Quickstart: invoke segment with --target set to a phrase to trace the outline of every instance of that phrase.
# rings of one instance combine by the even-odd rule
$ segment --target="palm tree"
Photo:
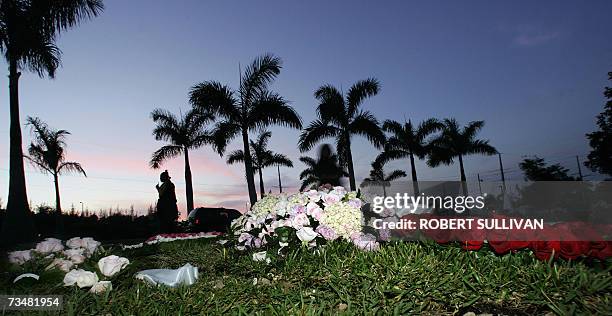
[[[9,244],[19,240],[23,241],[33,238],[33,226],[29,218],[29,208],[25,180],[22,145],[22,137],[19,114],[18,84],[22,69],[31,71],[42,77],[46,74],[53,79],[61,59],[61,53],[55,43],[58,34],[86,20],[98,15],[104,8],[101,0],[42,1],[22,0],[1,0],[0,5],[0,51],[4,54],[9,70],[9,96],[10,138],[9,161],[9,191],[7,205],[7,215],[2,228],[2,239],[4,243]]]
[[[259,176],[260,192],[260,197],[263,198],[265,192],[262,171],[266,168],[273,166],[279,166],[294,167],[292,162],[286,155],[275,153],[267,148],[268,142],[272,132],[264,131],[258,136],[256,141],[250,141],[251,159],[253,168],[253,172],[258,172]],[[243,150],[236,150],[228,155],[227,163],[232,164],[245,161]]]
[[[192,109],[178,119],[174,114],[162,109],[156,109],[151,113],[151,117],[157,125],[152,132],[156,140],[170,143],[162,147],[153,153],[150,164],[153,169],[158,169],[164,161],[183,154],[184,158],[185,166],[186,197],[188,211],[194,209],[192,178],[189,159],[189,150],[196,149],[206,144],[212,144],[212,138],[209,131],[204,130],[205,124],[213,120],[214,117],[209,113],[203,113],[195,109]]]
[[[415,197],[420,194],[419,190],[417,174],[415,164],[415,156],[420,159],[424,159],[430,151],[430,147],[426,137],[439,130],[444,126],[437,119],[429,119],[422,122],[415,128],[411,121],[405,122],[403,125],[396,121],[390,120],[386,120],[383,125],[383,130],[392,134],[387,140],[384,151],[380,157],[385,161],[408,158],[410,159],[413,188]]]
[[[383,190],[383,195],[386,199],[387,196],[386,191],[386,187],[389,187],[391,182],[403,177],[406,177],[407,175],[404,171],[400,170],[395,170],[388,174],[385,173],[384,168],[386,161],[381,155],[371,164],[372,168],[368,178],[364,179],[361,185],[362,187],[373,186],[382,186]]]
[[[466,179],[463,161],[464,156],[475,154],[494,155],[498,153],[496,149],[490,145],[488,140],[484,140],[476,139],[476,135],[484,127],[484,121],[474,121],[461,128],[458,122],[454,119],[446,119],[442,122],[444,126],[440,135],[431,141],[431,150],[427,164],[435,168],[441,164],[449,165],[453,163],[455,158],[458,159],[460,167],[460,176],[464,195],[467,195],[467,190]]]
[[[299,149],[303,152],[310,150],[314,145],[325,138],[335,137],[340,165],[348,168],[350,190],[356,190],[355,176],[351,148],[351,135],[363,135],[375,146],[379,148],[384,144],[385,136],[381,129],[377,120],[370,112],[360,110],[359,107],[366,98],[376,95],[379,90],[379,83],[376,79],[370,78],[356,83],[350,88],[345,99],[339,90],[330,85],[324,85],[315,92],[315,96],[320,102],[317,109],[318,119],[314,121],[302,132],[299,142]]]
[[[63,222],[61,216],[61,202],[59,184],[59,176],[66,173],[80,173],[86,176],[86,174],[80,163],[74,162],[66,161],[66,144],[65,139],[70,133],[65,130],[55,130],[51,128],[44,122],[38,118],[27,117],[27,123],[31,126],[34,136],[34,140],[30,145],[28,149],[29,156],[25,156],[32,164],[46,174],[51,174],[54,182],[56,205],[56,230],[60,237],[63,232]]]
[[[298,159],[308,167],[300,173],[300,180],[302,180],[302,184],[299,191],[302,191],[308,187],[316,187],[326,184],[337,185],[341,185],[340,178],[349,176],[348,174],[338,163],[338,157],[332,150],[330,145],[326,144],[321,146],[318,158],[314,159],[310,157],[303,156]]]
[[[222,156],[229,142],[237,137],[241,137],[243,146],[245,171],[250,202],[252,206],[258,200],[253,177],[254,171],[252,157],[249,146],[249,131],[260,130],[272,125],[280,125],[298,129],[302,128],[301,119],[295,110],[289,105],[287,101],[278,94],[269,90],[269,86],[279,73],[282,67],[281,59],[270,54],[266,54],[255,59],[240,75],[240,86],[236,92],[227,86],[215,81],[206,81],[191,87],[190,100],[193,106],[201,110],[214,113],[221,118],[214,131],[215,146],[218,153]]]

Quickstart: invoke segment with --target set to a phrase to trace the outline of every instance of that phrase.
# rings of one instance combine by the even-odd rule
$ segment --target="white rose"
[[[32,256],[31,255],[31,250],[24,250],[20,251],[15,251],[11,252],[8,254],[9,262],[20,265],[26,262],[27,261],[31,260]]]
[[[56,267],[62,271],[67,272],[72,268],[74,264],[72,261],[63,259],[55,258],[52,262],[46,269],[48,270]]]
[[[66,274],[63,281],[65,286],[69,286],[76,285],[81,288],[86,287],[90,287],[97,283],[99,279],[97,275],[93,272],[86,271],[81,269],[72,270]]]
[[[112,289],[112,285],[111,281],[99,281],[91,287],[90,292],[92,293],[99,294],[107,291],[111,291]]]
[[[310,201],[315,203],[320,201],[321,197],[321,193],[316,190],[310,190],[304,194],[308,197]]]
[[[310,227],[306,226],[301,228],[296,232],[297,237],[304,243],[308,243],[315,239],[318,234]]]
[[[84,262],[86,258],[84,255],[76,254],[74,255],[68,257],[68,258],[72,263],[76,264],[80,264]]]
[[[74,249],[80,248],[83,247],[83,243],[81,238],[79,237],[73,237],[75,238],[68,239],[66,242],[66,244],[69,248]]]
[[[323,201],[325,206],[327,206],[335,204],[339,202],[341,198],[336,194],[335,194],[332,192],[328,193],[323,195]]]
[[[45,254],[61,251],[65,248],[62,244],[61,240],[53,238],[46,238],[45,240],[37,244],[36,249],[36,251]]]
[[[117,273],[129,264],[129,260],[123,257],[119,257],[115,255],[111,255],[106,257],[102,258],[98,261],[98,265],[99,269],[104,276],[111,277]]]
[[[93,254],[101,244],[101,242],[97,241],[90,237],[86,237],[82,238],[82,247],[86,249],[89,254]]]

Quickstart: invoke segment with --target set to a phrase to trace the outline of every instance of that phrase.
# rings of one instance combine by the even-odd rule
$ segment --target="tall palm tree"
[[[56,233],[58,237],[62,238],[64,228],[61,212],[62,214],[59,182],[59,176],[66,173],[80,173],[86,176],[86,174],[80,163],[76,162],[66,161],[66,136],[70,134],[67,130],[55,130],[51,128],[44,122],[38,118],[27,117],[27,124],[31,126],[34,138],[28,149],[29,156],[25,156],[32,164],[46,174],[51,174],[53,178],[54,184],[56,204],[55,210],[56,214]]]
[[[222,156],[229,142],[237,137],[241,137],[243,146],[245,171],[250,202],[252,206],[258,200],[254,182],[253,162],[249,144],[249,131],[260,130],[272,125],[280,125],[298,129],[302,128],[301,120],[298,114],[288,103],[285,99],[278,94],[269,90],[269,86],[278,75],[282,67],[281,59],[271,54],[267,54],[256,58],[240,75],[240,84],[238,89],[234,90],[216,81],[206,81],[192,87],[190,95],[190,101],[194,107],[218,115],[221,119],[217,124],[214,132],[215,146],[218,153]]]
[[[326,184],[337,185],[341,185],[340,178],[348,176],[348,173],[338,164],[338,157],[332,150],[329,144],[322,145],[317,159],[305,156],[300,157],[299,160],[307,166],[300,174],[300,180],[302,180],[302,184],[299,191],[302,191],[308,187],[319,186]]]
[[[389,187],[391,182],[403,177],[406,177],[407,175],[404,171],[400,170],[395,170],[388,174],[384,172],[384,167],[386,160],[380,156],[371,164],[372,168],[368,178],[364,179],[361,185],[362,187],[373,186],[382,186],[383,190],[383,195],[386,199],[387,196],[386,191],[386,187]]]
[[[383,125],[383,130],[392,134],[387,140],[384,151],[380,158],[386,161],[392,160],[410,158],[411,170],[414,194],[416,196],[420,194],[415,163],[415,156],[420,159],[424,159],[429,152],[431,147],[427,141],[427,137],[433,133],[439,130],[443,127],[442,123],[435,119],[429,119],[421,122],[416,128],[410,120],[402,125],[398,121],[386,120]]]
[[[56,69],[60,66],[61,53],[55,43],[58,34],[74,26],[99,14],[103,9],[102,0],[39,1],[27,0],[1,0],[0,5],[0,50],[3,54],[9,69],[9,107],[10,129],[9,170],[9,191],[7,205],[7,215],[2,228],[2,242],[8,244],[33,238],[33,226],[29,218],[29,208],[25,180],[22,145],[22,136],[19,115],[18,83],[22,70],[32,71],[42,77],[46,74],[53,79]]]
[[[209,113],[203,113],[197,109],[192,109],[178,119],[174,114],[162,109],[156,109],[151,114],[151,118],[157,124],[153,131],[154,138],[159,141],[165,141],[169,143],[154,152],[150,161],[150,166],[155,169],[158,169],[164,161],[173,158],[182,154],[184,157],[185,169],[186,197],[188,212],[194,209],[192,177],[189,159],[189,150],[196,149],[206,144],[212,144],[212,138],[209,131],[203,130],[206,124],[214,119],[213,115]]]
[[[366,98],[376,95],[379,90],[379,82],[373,78],[356,82],[349,90],[345,98],[338,89],[330,85],[324,85],[315,92],[315,96],[319,101],[317,112],[318,118],[314,121],[302,132],[299,142],[299,149],[303,152],[310,150],[313,146],[323,139],[331,137],[335,137],[340,165],[348,169],[350,189],[356,190],[355,176],[351,148],[351,135],[364,135],[375,147],[380,148],[384,144],[385,136],[381,129],[377,120],[370,112],[359,110],[360,106]]]
[[[292,161],[285,155],[273,152],[267,148],[268,142],[272,132],[264,131],[258,136],[256,141],[250,140],[251,159],[253,168],[253,172],[258,172],[260,188],[260,197],[263,198],[265,191],[262,170],[272,166],[280,166],[293,167]],[[243,150],[236,150],[229,154],[227,160],[228,165],[238,162],[244,163],[245,159],[244,152]]]
[[[435,168],[441,164],[449,165],[453,163],[455,158],[458,159],[460,167],[460,177],[464,195],[467,195],[467,190],[466,179],[463,161],[463,157],[474,154],[493,155],[498,153],[496,149],[490,145],[488,140],[484,140],[476,139],[476,135],[484,127],[484,121],[474,121],[463,127],[454,119],[445,119],[443,122],[444,126],[440,135],[431,141],[431,150],[427,164]]]

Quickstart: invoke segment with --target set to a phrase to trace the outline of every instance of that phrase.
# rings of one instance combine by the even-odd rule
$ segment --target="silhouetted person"
[[[156,186],[159,196],[157,204],[157,214],[160,224],[160,230],[163,232],[172,232],[175,228],[175,223],[179,215],[178,210],[174,184],[170,181],[170,177],[167,170],[160,174],[161,185],[157,184]]]

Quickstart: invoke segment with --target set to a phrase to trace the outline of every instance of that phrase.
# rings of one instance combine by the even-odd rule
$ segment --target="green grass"
[[[555,263],[539,262],[527,251],[499,257],[484,249],[478,252],[466,252],[454,246],[418,243],[391,243],[374,252],[363,252],[346,243],[333,243],[318,254],[305,250],[294,251],[283,258],[274,258],[270,264],[252,262],[250,253],[245,254],[219,245],[210,240],[194,240],[169,243],[121,252],[133,262],[113,280],[114,289],[105,295],[97,296],[76,288],[66,288],[61,285],[62,273],[45,273],[39,282],[14,286],[10,282],[19,272],[3,263],[0,281],[0,293],[23,294],[64,294],[64,313],[74,315],[107,314],[154,314],[181,315],[204,314],[293,314],[316,315],[339,314],[451,314],[469,311],[511,314],[544,314],[551,311],[557,314],[612,314],[612,280],[610,264],[560,261]],[[188,262],[200,268],[200,278],[195,285],[176,289],[148,286],[132,277],[137,270],[155,268],[177,268]],[[255,277],[261,281],[256,285],[252,284]]]

